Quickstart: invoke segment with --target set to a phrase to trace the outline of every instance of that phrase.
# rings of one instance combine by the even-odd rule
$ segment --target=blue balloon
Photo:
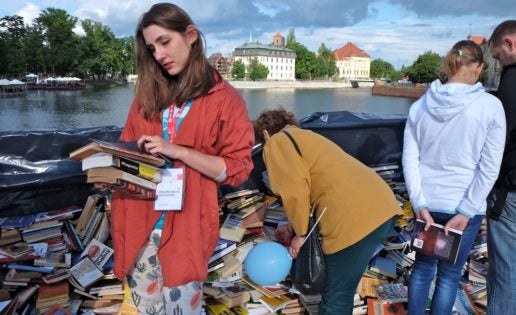
[[[246,257],[244,263],[245,272],[252,281],[260,285],[273,285],[278,283],[284,279],[289,273],[292,263],[292,259],[286,247],[276,242],[269,241],[255,244]]]

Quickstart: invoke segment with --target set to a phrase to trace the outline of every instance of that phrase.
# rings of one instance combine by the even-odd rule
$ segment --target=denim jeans
[[[516,192],[509,192],[503,207],[502,212],[498,220],[488,219],[488,249],[489,265],[487,281],[488,297],[488,314],[499,315],[503,315],[516,314],[516,211]],[[491,200],[487,202],[494,202],[494,197],[490,196]]]
[[[478,215],[470,219],[466,228],[463,232],[462,238],[457,259],[455,264],[441,261],[436,258],[419,253],[416,254],[416,258],[409,282],[408,314],[413,315],[424,315],[429,295],[429,291],[433,280],[436,277],[435,289],[432,297],[431,308],[431,314],[442,315],[447,315],[451,314],[457,291],[462,273],[462,269],[469,255],[469,252],[478,234],[482,221],[483,215]],[[455,215],[433,212],[431,214],[435,222],[443,225]]]

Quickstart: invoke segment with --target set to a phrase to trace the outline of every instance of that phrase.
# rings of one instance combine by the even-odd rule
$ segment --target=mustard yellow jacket
[[[309,212],[312,204],[315,206],[317,218],[325,207],[328,207],[320,223],[320,232],[323,239],[322,246],[325,254],[331,254],[348,247],[359,241],[389,219],[402,212],[389,186],[370,168],[345,152],[333,142],[322,136],[311,131],[298,128],[288,128],[287,130],[299,145],[302,157],[296,151],[293,145],[285,134],[281,132],[274,135],[264,144],[263,157],[269,176],[271,190],[281,197],[286,214],[297,235],[307,234]]]

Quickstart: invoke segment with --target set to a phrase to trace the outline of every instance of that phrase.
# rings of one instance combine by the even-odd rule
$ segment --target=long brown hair
[[[138,78],[136,84],[136,98],[141,106],[145,119],[158,118],[160,112],[174,103],[179,106],[186,101],[206,94],[221,78],[217,71],[210,64],[205,56],[203,35],[196,27],[189,15],[179,7],[170,3],[159,3],[152,6],[150,10],[143,14],[136,29],[135,44],[135,50]],[[146,44],[143,35],[143,29],[151,25],[155,25],[184,34],[188,26],[192,25],[198,33],[198,38],[192,45],[188,62],[185,68],[176,76],[170,76],[156,60]]]
[[[456,74],[463,65],[469,65],[473,63],[477,63],[481,64],[484,63],[484,59],[482,51],[479,45],[474,42],[470,40],[462,40],[457,42],[448,53],[443,61],[442,66],[442,72],[446,79]]]

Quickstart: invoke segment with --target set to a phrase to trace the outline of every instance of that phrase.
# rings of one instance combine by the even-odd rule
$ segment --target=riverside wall
[[[374,85],[371,90],[372,95],[393,96],[398,97],[419,98],[427,91],[427,87],[412,87],[392,86],[388,86]]]
[[[228,82],[236,88],[239,89],[297,89],[295,88],[304,89],[313,89],[336,88],[351,88],[351,82],[337,81],[241,81],[229,80]]]

